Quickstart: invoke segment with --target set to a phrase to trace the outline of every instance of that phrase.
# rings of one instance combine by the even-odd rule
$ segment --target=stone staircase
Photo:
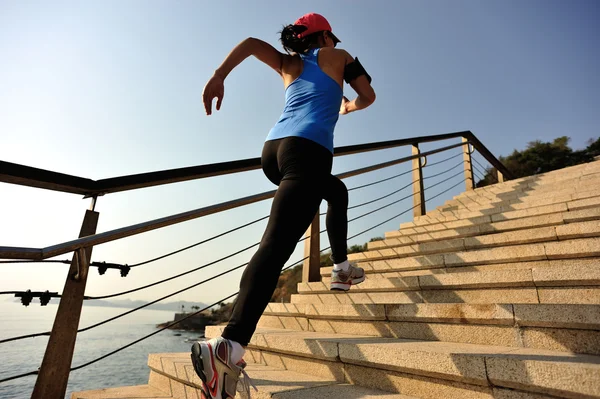
[[[330,268],[322,268],[322,282],[300,283],[289,304],[273,303],[266,309],[247,353],[248,371],[260,388],[253,398],[500,398],[504,399],[569,398],[600,398],[600,162],[598,161],[532,177],[519,179],[463,193],[428,214],[400,226],[400,230],[386,233],[384,240],[370,243],[366,252],[349,256],[367,272],[367,280],[346,293],[329,291]],[[149,385],[75,393],[72,398],[199,398],[198,381],[187,354],[151,354]],[[219,336],[223,326],[207,328],[207,337]]]

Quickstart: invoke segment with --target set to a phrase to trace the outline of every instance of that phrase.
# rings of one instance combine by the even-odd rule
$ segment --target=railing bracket
[[[129,274],[131,267],[126,264],[125,265],[114,263],[109,263],[102,261],[104,262],[91,262],[90,265],[98,268],[99,275],[104,275],[108,269],[119,269],[121,277],[125,277]]]
[[[72,279],[75,281],[79,281],[81,277],[80,274],[82,269],[84,269],[85,263],[86,261],[85,248],[81,248],[77,249],[74,253],[75,258],[76,272],[72,275]]]
[[[15,293],[15,297],[21,299],[22,306],[28,307],[31,303],[34,297],[39,297],[41,306],[46,306],[50,302],[51,298],[56,297],[56,298],[60,297],[57,292],[50,292],[47,290],[44,292],[33,292],[30,290],[23,292],[19,292]]]

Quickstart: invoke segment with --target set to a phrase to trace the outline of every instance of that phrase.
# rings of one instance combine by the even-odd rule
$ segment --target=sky
[[[572,148],[583,149],[589,139],[599,138],[600,102],[599,2],[579,0],[479,1],[309,1],[298,2],[252,1],[151,1],[53,2],[0,0],[0,160],[94,179],[258,157],[267,133],[282,112],[284,94],[281,79],[270,69],[253,58],[245,61],[227,77],[222,110],[207,118],[201,103],[202,87],[230,50],[247,36],[261,38],[281,50],[277,32],[306,12],[317,12],[327,16],[343,48],[359,58],[372,77],[378,100],[367,110],[340,117],[335,134],[335,146],[340,146],[467,130],[471,130],[496,156],[506,155],[532,141],[570,135]],[[258,171],[112,194],[99,198],[96,209],[100,213],[98,233],[276,188]],[[0,246],[43,247],[75,239],[90,201],[81,196],[0,183]],[[269,214],[270,201],[263,202],[98,246],[93,251],[92,260],[133,264],[170,252]],[[132,270],[126,279],[111,271],[101,277],[92,268],[85,293],[99,296],[134,288],[206,264],[258,242],[266,223],[262,222],[185,252]],[[33,290],[62,292],[67,266],[60,264],[1,265],[0,290]],[[251,250],[206,269],[150,289],[118,298],[152,300],[249,261]],[[236,292],[241,272],[236,272],[168,299],[210,303]],[[335,158],[334,174],[410,155],[409,146],[390,150]],[[413,206],[409,199],[349,224],[349,235],[363,231]],[[409,176],[350,193],[350,206],[378,198],[407,184]],[[345,180],[348,188],[396,175],[410,167],[406,164]],[[361,244],[412,219],[410,212],[353,239],[348,244]],[[427,183],[444,182],[426,194],[433,195],[461,181],[452,171]],[[405,191],[374,204],[348,211],[351,219],[409,193]],[[428,204],[429,210],[465,190],[462,184]],[[451,169],[460,158],[425,170],[430,176]],[[456,149],[428,160],[432,162],[460,152]],[[289,262],[303,258],[300,244]],[[452,143],[424,144],[425,150]],[[348,85],[344,93],[354,96]],[[329,245],[323,233],[323,247]]]

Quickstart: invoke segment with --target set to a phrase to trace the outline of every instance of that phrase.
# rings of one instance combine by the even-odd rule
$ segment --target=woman
[[[213,98],[217,98],[216,109],[220,109],[224,93],[224,80],[231,71],[251,54],[272,68],[282,77],[286,91],[286,103],[282,115],[267,137],[262,153],[261,161],[263,170],[269,180],[279,186],[273,201],[269,221],[259,247],[242,276],[239,295],[234,306],[231,318],[221,337],[205,342],[195,343],[192,347],[192,358],[196,372],[203,381],[204,396],[209,399],[234,398],[238,379],[245,366],[243,355],[257,324],[275,289],[281,270],[317,212],[323,198],[328,202],[326,222],[334,264],[330,289],[347,291],[351,285],[365,281],[364,270],[348,263],[346,250],[348,193],[345,185],[331,174],[333,155],[333,132],[338,116],[366,108],[375,101],[375,93],[370,84],[371,79],[359,62],[344,50],[335,48],[339,42],[326,19],[319,14],[309,13],[281,31],[281,42],[287,54],[281,53],[265,42],[250,37],[235,47],[205,86],[203,100],[207,115],[211,115]],[[342,95],[344,79],[359,94],[352,102]]]

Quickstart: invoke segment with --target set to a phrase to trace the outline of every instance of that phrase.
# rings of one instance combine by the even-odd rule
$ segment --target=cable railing
[[[65,317],[70,311],[79,315],[84,301],[112,298],[145,290],[216,265],[259,246],[260,242],[246,246],[216,260],[141,286],[103,295],[85,295],[84,289],[89,267],[96,267],[101,276],[109,269],[119,269],[122,277],[127,276],[131,269],[159,261],[215,240],[268,219],[268,215],[253,220],[181,248],[132,264],[101,261],[91,262],[91,250],[96,245],[105,244],[124,238],[266,200],[274,196],[275,190],[269,191],[96,234],[96,226],[99,213],[94,210],[98,197],[112,193],[253,170],[260,168],[260,158],[155,172],[94,181],[87,179],[0,161],[0,182],[78,194],[92,199],[91,209],[86,212],[80,238],[43,248],[13,247],[0,247],[0,263],[61,263],[70,265],[63,293],[44,291],[3,291],[0,295],[16,295],[27,306],[35,296],[45,305],[53,298],[61,298],[53,330],[2,339],[0,344],[27,338],[50,336],[42,366],[37,370],[0,379],[0,383],[38,374],[32,397],[55,397],[64,396],[69,373],[81,369],[113,355],[234,297],[237,293],[232,294],[167,326],[79,366],[71,366],[76,335],[104,325],[245,267],[247,262],[218,273],[130,310],[83,328],[78,328],[79,317]],[[427,204],[465,183],[465,190],[474,190],[476,177],[481,180],[479,167],[486,169],[472,155],[474,150],[503,176],[510,177],[509,172],[473,134],[469,131],[335,148],[334,156],[341,156],[406,146],[412,146],[412,155],[340,173],[338,177],[344,179],[408,163],[413,164],[408,170],[383,178],[349,188],[349,194],[385,183],[389,185],[407,175],[412,176],[407,183],[384,194],[375,195],[363,202],[351,200],[348,211],[374,206],[348,219],[350,240],[389,223],[412,211],[415,217],[425,215]],[[304,243],[304,258],[289,264],[282,271],[302,264],[304,282],[320,280],[320,255],[331,248],[321,248],[320,237],[327,230],[319,228],[319,217],[326,213],[317,213],[305,236],[297,242]],[[457,139],[461,142],[421,152],[418,144]],[[354,228],[356,222],[374,214],[381,215],[375,223]],[[454,148],[461,150],[434,162],[427,161],[439,154],[451,153]],[[64,260],[49,259],[72,252],[73,258]],[[411,199],[412,205],[401,207],[401,203]],[[463,156],[461,162],[449,162]],[[423,174],[435,166],[432,174]],[[53,364],[53,374],[48,370]]]

